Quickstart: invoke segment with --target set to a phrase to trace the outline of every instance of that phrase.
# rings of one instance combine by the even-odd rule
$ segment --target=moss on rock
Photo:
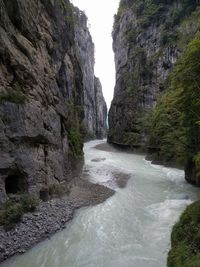
[[[200,201],[197,201],[186,208],[185,212],[181,216],[179,221],[175,225],[172,232],[171,239],[171,245],[172,247],[168,255],[168,260],[167,267],[200,267]]]

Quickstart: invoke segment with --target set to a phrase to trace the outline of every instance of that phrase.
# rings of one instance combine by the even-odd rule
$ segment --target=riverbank
[[[183,171],[176,169],[172,169],[157,165],[153,165],[146,161],[144,156],[128,152],[118,151],[115,152],[111,146],[103,141],[94,141],[85,143],[84,150],[85,158],[85,162],[81,176],[87,181],[92,181],[110,188],[116,191],[114,195],[99,205],[94,206],[82,209],[78,211],[72,220],[68,223],[66,228],[54,235],[48,238],[43,242],[35,246],[26,253],[6,261],[0,266],[5,267],[32,267],[41,266],[48,267],[63,266],[78,267],[85,266],[112,267],[133,266],[156,267],[167,266],[167,255],[170,248],[170,234],[173,226],[187,205],[197,199],[198,189],[186,183],[184,179]],[[74,180],[70,193],[71,205],[83,205],[82,200],[88,195],[85,181]],[[95,192],[96,184],[95,187],[90,189],[92,196],[88,197],[89,204],[92,197],[92,202],[99,202],[105,198],[104,187],[99,191]],[[57,218],[57,224],[59,224],[63,217]],[[46,224],[51,224],[49,217],[47,217]],[[102,191],[102,196],[99,200],[101,193]],[[26,240],[30,237],[27,235]]]
[[[174,226],[172,231],[171,240],[171,248],[168,255],[168,262],[167,267],[198,267],[200,266],[200,248],[199,244],[200,238],[200,199],[187,207],[181,216],[179,220]]]
[[[36,211],[32,213],[28,213],[24,215],[21,222],[17,224],[15,228],[7,231],[2,227],[0,227],[0,262],[2,262],[14,255],[23,253],[36,244],[45,239],[50,237],[54,233],[66,227],[66,223],[72,219],[75,211],[80,208],[85,206],[96,205],[101,203],[114,194],[115,191],[102,185],[92,183],[82,178],[76,178],[70,185],[70,191],[69,195],[61,197],[63,198],[52,199],[46,202],[41,202],[38,207]]]

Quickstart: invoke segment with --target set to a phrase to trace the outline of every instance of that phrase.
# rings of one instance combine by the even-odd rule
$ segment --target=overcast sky
[[[90,31],[95,45],[95,62],[96,60],[95,69],[95,75],[100,78],[102,84],[104,96],[108,106],[109,107],[113,96],[113,92],[115,83],[115,76],[114,55],[112,49],[112,39],[111,35],[113,23],[113,16],[117,11],[119,3],[119,0],[71,0],[71,2],[85,12],[88,18],[90,27]]]

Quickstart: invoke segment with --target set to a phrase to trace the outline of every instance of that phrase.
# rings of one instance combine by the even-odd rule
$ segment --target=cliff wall
[[[102,138],[106,136],[106,131],[107,127],[106,125],[107,113],[107,109],[105,101],[103,95],[100,80],[97,79],[94,74],[94,66],[95,62],[94,55],[94,46],[89,30],[87,26],[87,18],[85,13],[77,9],[76,10],[75,38],[77,49],[77,53],[79,60],[81,64],[81,68],[83,75],[83,91],[84,113],[85,115],[83,123],[86,131],[86,139],[97,138]]]
[[[86,23],[86,16],[72,6],[68,0],[61,1],[43,0],[38,1],[12,0],[0,0],[0,152],[0,203],[4,202],[13,195],[29,194],[43,199],[53,187],[69,181],[74,177],[81,164],[83,153],[82,148],[84,135],[89,133],[99,137],[104,136],[106,113],[106,108],[100,85],[94,76],[94,47]]]
[[[115,17],[115,21],[113,33],[113,46],[115,54],[116,72],[116,83],[114,97],[109,114],[109,130],[108,141],[114,143],[145,149],[151,154],[150,159],[160,164],[185,166],[185,179],[190,183],[200,186],[200,80],[200,70],[199,66],[200,58],[200,2],[188,0],[182,1],[175,0],[167,1],[158,0],[142,1],[121,0],[118,13]],[[171,237],[171,248],[168,255],[168,267],[179,267],[200,266],[199,231],[200,223],[199,216],[200,204],[198,200],[189,206],[174,226]]]
[[[115,54],[116,76],[116,82],[114,96],[109,114],[109,129],[108,142],[130,145],[134,147],[140,147],[146,145],[147,140],[147,136],[143,128],[143,120],[156,104],[158,98],[165,90],[168,77],[176,61],[190,39],[196,33],[197,29],[196,21],[187,23],[186,21],[199,4],[198,1],[184,1],[184,3],[180,1],[158,1],[154,0],[150,1],[120,1],[119,11],[115,17],[115,21],[113,29],[113,49]]]

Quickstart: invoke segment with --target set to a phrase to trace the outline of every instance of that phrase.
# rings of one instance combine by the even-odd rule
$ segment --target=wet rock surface
[[[119,172],[114,172],[113,175],[113,179],[114,183],[116,183],[119,188],[125,188],[129,179],[130,179],[130,175],[125,173]]]
[[[94,162],[98,162],[105,161],[107,159],[105,158],[97,158],[93,159],[90,161]]]
[[[99,144],[95,146],[96,149],[109,152],[117,152],[118,151],[113,145],[106,143],[102,143],[104,144]]]

